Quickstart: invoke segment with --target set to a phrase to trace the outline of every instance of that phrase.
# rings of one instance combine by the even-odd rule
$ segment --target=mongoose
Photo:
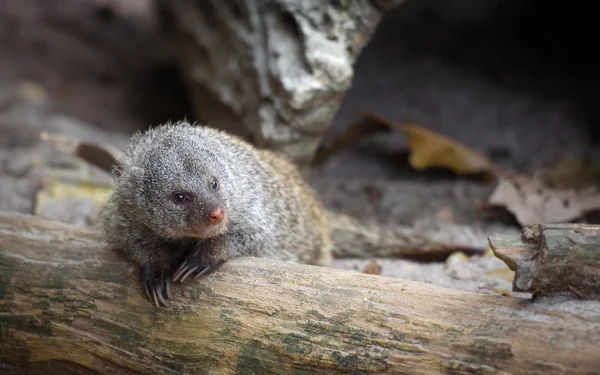
[[[426,239],[409,238],[400,231],[383,232],[360,226],[354,219],[330,212],[323,206],[312,189],[303,179],[295,164],[284,157],[265,149],[259,149],[237,137],[209,127],[180,122],[165,124],[135,135],[114,168],[116,187],[100,215],[100,223],[108,244],[139,265],[142,270],[142,281],[149,297],[158,307],[171,297],[171,283],[207,275],[224,262],[240,256],[266,257],[324,266],[331,261],[333,248],[338,254],[373,255],[373,247],[385,248],[386,244],[405,246],[409,250],[429,247],[436,244]]]

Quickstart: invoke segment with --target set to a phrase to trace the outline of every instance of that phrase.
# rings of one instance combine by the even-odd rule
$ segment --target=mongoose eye
[[[183,203],[186,199],[186,198],[185,194],[181,193],[174,193],[172,196],[173,201],[176,203]]]
[[[218,183],[216,179],[217,178],[213,178],[210,183],[210,186],[213,190],[217,190],[218,188]]]

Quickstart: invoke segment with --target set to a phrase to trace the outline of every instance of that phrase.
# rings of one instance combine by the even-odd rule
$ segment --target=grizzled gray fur
[[[184,281],[188,276],[198,277],[207,274],[229,259],[246,255],[289,260],[310,264],[325,265],[331,260],[330,230],[326,213],[310,187],[304,182],[295,166],[280,156],[266,150],[259,150],[238,138],[208,127],[179,123],[160,126],[135,135],[115,168],[116,187],[101,215],[101,226],[108,243],[141,267],[143,282],[149,297],[159,306],[166,303],[165,297],[171,298],[171,282]]]

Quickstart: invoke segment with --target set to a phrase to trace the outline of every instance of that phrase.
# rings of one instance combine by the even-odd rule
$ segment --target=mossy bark
[[[515,273],[513,284],[513,291],[530,292],[537,296],[546,296],[556,294],[570,294],[579,298],[600,300],[600,226],[584,224],[548,224],[524,227],[521,237],[511,236],[494,236],[490,238],[490,245],[496,256],[504,261]]]
[[[145,297],[136,267],[108,250],[96,232],[28,216],[1,214],[0,222],[0,374],[26,373],[31,374],[329,374],[591,374],[600,372],[600,303],[592,301],[535,302],[509,297],[483,295],[442,288],[423,283],[257,258],[246,258],[232,261],[210,276],[174,289],[175,296],[170,308],[156,308]]]

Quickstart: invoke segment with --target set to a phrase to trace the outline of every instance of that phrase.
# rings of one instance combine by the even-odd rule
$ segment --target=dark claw
[[[171,285],[171,281],[172,280],[168,279],[166,281],[166,286],[165,290],[167,298],[168,299],[172,299]]]
[[[181,277],[181,282],[184,282],[187,277],[199,268],[199,266],[195,266],[191,268],[183,275],[182,279]]]
[[[145,290],[147,295],[148,299],[152,299],[152,297],[148,286],[147,283],[144,283]]]
[[[154,271],[149,267],[144,269],[142,276],[142,281],[144,285],[147,296],[158,307],[162,305],[169,306],[165,298],[170,299],[171,295],[170,280],[163,271]],[[165,292],[163,296],[163,291]]]
[[[156,307],[160,307],[160,305],[157,297],[157,293],[156,289],[153,289],[153,297]]]
[[[197,274],[194,278],[194,280],[195,280],[206,274],[211,270],[211,266],[208,266],[205,268]]]
[[[175,283],[180,277],[187,269],[188,264],[187,260],[185,260],[175,272],[172,278],[172,279]]]
[[[166,301],[164,297],[163,296],[162,289],[161,287],[158,291],[157,289],[157,294],[158,298],[163,305],[165,306],[169,306],[169,305]]]
[[[174,274],[172,278],[172,282],[183,282],[189,277],[195,274],[192,278],[195,280],[213,271],[217,268],[220,263],[210,262],[208,265],[200,260],[196,258],[194,254],[185,259]]]

